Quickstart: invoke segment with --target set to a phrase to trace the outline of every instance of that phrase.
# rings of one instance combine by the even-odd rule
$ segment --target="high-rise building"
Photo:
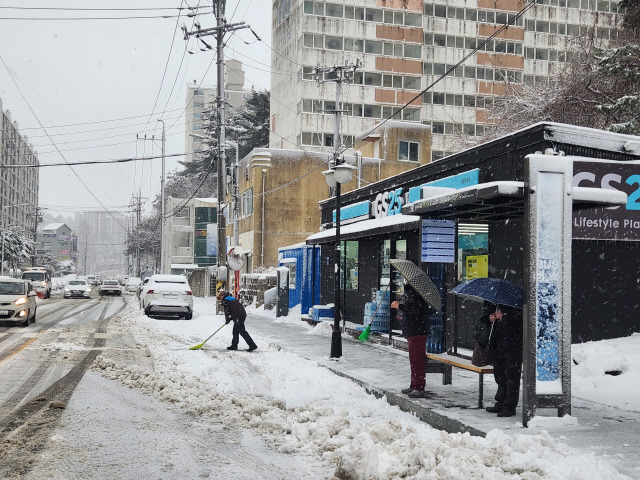
[[[1,168],[0,195],[1,221],[3,225],[17,225],[35,233],[38,202],[39,168]],[[0,99],[0,165],[4,167],[10,165],[39,165],[37,153],[26,137],[20,134],[17,122],[12,121],[10,110],[4,110]]]
[[[343,114],[341,130],[345,146],[352,146],[354,135],[391,116],[402,106],[408,105],[393,119],[420,122],[432,126],[432,154],[434,159],[442,157],[447,149],[447,138],[458,131],[470,135],[482,135],[489,124],[486,108],[495,96],[504,94],[508,84],[544,81],[554,70],[562,69],[577,36],[592,30],[596,37],[605,40],[616,36],[619,19],[617,0],[540,0],[521,16],[515,16],[531,2],[519,0],[336,0],[332,2],[308,0],[274,0],[272,24],[271,123],[270,147],[289,148],[297,146],[317,150],[333,145],[334,125],[335,83],[317,83],[313,71],[316,66],[332,66],[338,63],[361,61],[363,66],[355,72],[353,83],[342,88]],[[486,40],[512,18],[514,23],[475,51]],[[471,52],[471,57],[444,78],[439,78]],[[421,92],[433,84],[426,93]]]
[[[187,84],[186,95],[185,126],[185,160],[190,162],[193,158],[193,154],[202,151],[204,147],[205,136],[204,131],[205,127],[204,116],[205,111],[210,110],[215,104],[217,96],[217,86],[207,87],[200,85],[195,81],[191,84]],[[244,83],[245,77],[241,62],[234,59],[226,59],[225,64],[225,100],[227,112],[244,104],[247,97],[248,91],[244,89]]]
[[[126,262],[124,257],[123,248],[124,241],[127,231],[128,220],[124,214],[118,211],[87,211],[75,214],[74,226],[77,235],[78,251],[78,260],[82,271],[86,274],[91,273],[101,273],[109,271],[119,271],[123,272],[126,268]]]

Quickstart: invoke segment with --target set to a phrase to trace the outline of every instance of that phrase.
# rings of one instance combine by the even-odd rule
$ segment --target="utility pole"
[[[161,185],[161,234],[160,245],[161,249],[160,256],[160,273],[162,274],[166,273],[165,270],[164,258],[165,246],[164,236],[165,226],[165,196],[164,192],[165,188],[165,125],[164,120],[160,119],[157,121],[162,123],[162,162]]]
[[[341,100],[342,83],[347,83],[351,80],[356,69],[360,66],[359,62],[352,64],[345,61],[344,64],[339,64],[332,67],[322,67],[318,64],[314,71],[318,84],[325,81],[330,81],[336,83],[335,109],[331,112],[335,114],[333,149],[330,170],[326,172],[327,183],[335,188],[336,208],[336,233],[334,259],[334,322],[332,336],[330,358],[340,358],[342,354],[342,348],[340,327],[341,313],[341,294],[340,275],[341,250],[340,227],[341,219],[340,215],[341,203],[341,183],[346,183],[351,180],[351,175],[347,179],[336,173],[345,160],[341,157],[340,117],[343,112]],[[332,76],[331,80],[321,80],[325,73]]]
[[[227,23],[225,17],[226,0],[213,0],[213,10],[216,17],[216,27],[201,29],[198,23],[195,31],[189,31],[183,26],[184,37],[186,41],[191,34],[198,38],[215,35],[216,39],[217,71],[217,97],[216,101],[218,114],[217,171],[217,229],[218,233],[217,252],[218,267],[226,265],[226,229],[225,220],[222,210],[222,205],[225,200],[225,185],[224,178],[226,169],[225,134],[225,117],[224,72],[224,38],[226,33],[249,27],[245,22]]]
[[[35,207],[34,218],[33,236],[34,246],[34,255],[31,256],[31,266],[34,267],[37,265],[37,230],[38,226],[43,220],[43,214],[40,212],[47,209],[37,206]],[[71,245],[69,248],[71,249]]]

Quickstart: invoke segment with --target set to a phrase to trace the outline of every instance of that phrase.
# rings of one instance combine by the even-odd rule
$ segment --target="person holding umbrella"
[[[494,378],[498,386],[495,398],[496,402],[494,406],[487,407],[486,412],[495,413],[500,417],[508,417],[515,416],[519,398],[520,382],[522,368],[523,348],[523,323],[522,310],[504,305],[496,305],[495,311],[489,315],[489,320],[493,325],[490,341],[490,349],[493,358]]]
[[[402,389],[402,393],[406,394],[412,398],[420,398],[425,397],[426,373],[426,342],[429,329],[429,316],[432,312],[432,308],[414,288],[409,284],[405,282],[404,289],[404,298],[402,303],[395,301],[390,304],[391,308],[399,309],[403,314],[404,328],[408,343],[411,378],[411,382],[408,388]]]
[[[499,387],[495,396],[496,404],[485,409],[491,413],[496,413],[501,417],[510,417],[515,415],[519,398],[520,380],[522,367],[523,349],[523,320],[522,313],[524,297],[524,291],[522,286],[503,279],[493,278],[476,278],[460,284],[452,289],[452,293],[470,300],[489,302],[495,306],[495,310],[489,316],[491,327],[489,344],[490,348],[490,355],[493,359],[494,377]]]

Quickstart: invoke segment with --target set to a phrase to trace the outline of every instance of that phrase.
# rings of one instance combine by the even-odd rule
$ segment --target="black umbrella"
[[[406,280],[420,295],[426,302],[439,312],[441,311],[441,297],[438,289],[426,273],[411,261],[402,259],[391,259],[389,263],[400,272]]]
[[[454,294],[474,300],[483,301],[488,301],[497,305],[504,305],[522,309],[523,305],[524,292],[521,286],[511,282],[502,279],[492,278],[476,278],[458,285],[450,291]]]

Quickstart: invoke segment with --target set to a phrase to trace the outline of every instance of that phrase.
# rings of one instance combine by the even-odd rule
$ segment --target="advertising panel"
[[[626,207],[618,206],[579,210],[574,210],[572,222],[573,226],[572,231],[573,238],[582,239],[613,240],[623,240],[640,241],[640,165],[617,162],[602,163],[598,162],[586,162],[574,161],[573,186],[620,190],[628,194],[628,199]]]

